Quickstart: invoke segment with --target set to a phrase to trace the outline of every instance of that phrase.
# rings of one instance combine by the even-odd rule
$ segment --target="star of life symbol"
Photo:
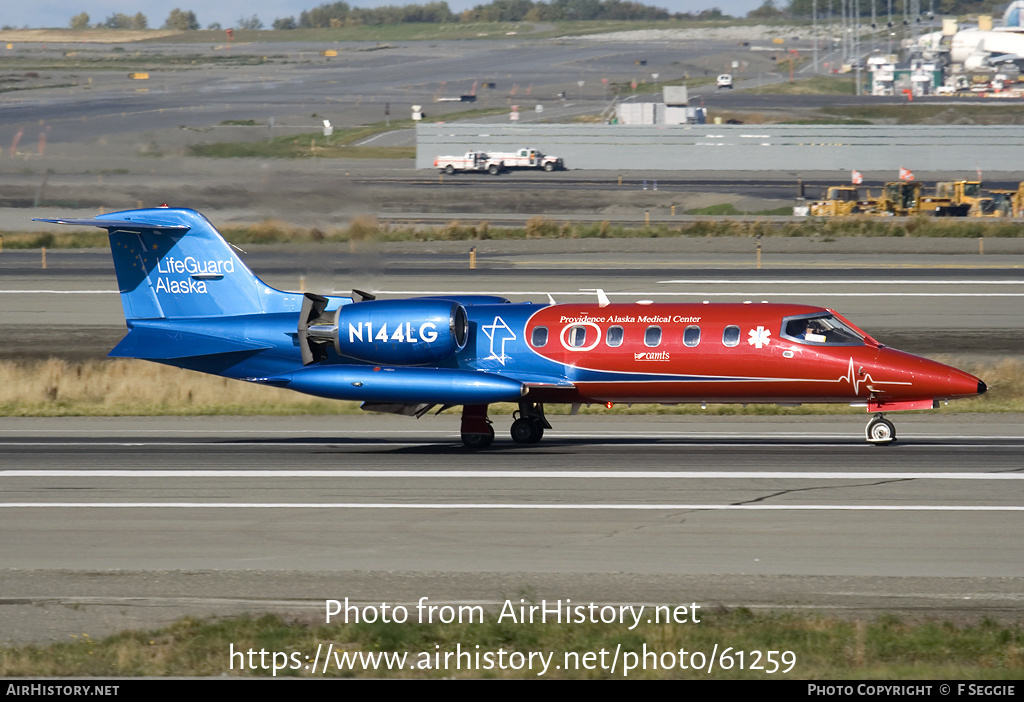
[[[501,317],[496,316],[491,324],[482,327],[483,332],[490,340],[490,355],[486,360],[496,360],[505,366],[505,361],[511,357],[505,355],[505,345],[506,341],[514,341],[518,337]],[[499,345],[496,351],[496,341]]]
[[[766,329],[762,326],[759,326],[755,329],[750,329],[748,337],[748,344],[754,346],[758,349],[761,349],[769,344],[770,330]]]

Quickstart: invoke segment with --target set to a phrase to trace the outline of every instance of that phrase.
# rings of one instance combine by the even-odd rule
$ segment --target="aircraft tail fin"
[[[252,273],[206,217],[194,210],[181,208],[152,208],[102,214],[90,219],[39,219],[51,223],[100,227],[108,230],[112,253],[126,320],[241,315],[285,310],[301,303],[301,297],[278,291],[268,286]]]

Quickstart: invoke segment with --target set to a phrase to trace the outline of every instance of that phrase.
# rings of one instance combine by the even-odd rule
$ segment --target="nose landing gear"
[[[865,433],[867,442],[877,445],[886,445],[890,444],[896,440],[896,434],[894,424],[888,420],[885,419],[883,413],[877,413],[869,422],[866,427]]]

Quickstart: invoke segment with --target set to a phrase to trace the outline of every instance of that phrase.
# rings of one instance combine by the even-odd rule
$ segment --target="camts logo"
[[[670,361],[670,353],[665,351],[661,352],[642,352],[634,353],[634,361]]]

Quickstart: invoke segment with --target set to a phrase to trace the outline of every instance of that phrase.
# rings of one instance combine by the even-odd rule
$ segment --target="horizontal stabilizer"
[[[37,221],[58,224],[85,226],[93,226],[113,230],[135,232],[148,232],[169,231],[186,232],[191,228],[184,224],[135,221],[128,219],[115,220],[111,219],[86,218],[56,219],[34,218],[33,221]]]
[[[108,355],[112,357],[133,358],[152,360],[164,360],[238,352],[257,351],[272,348],[269,344],[241,340],[220,338],[180,330],[135,326]]]

